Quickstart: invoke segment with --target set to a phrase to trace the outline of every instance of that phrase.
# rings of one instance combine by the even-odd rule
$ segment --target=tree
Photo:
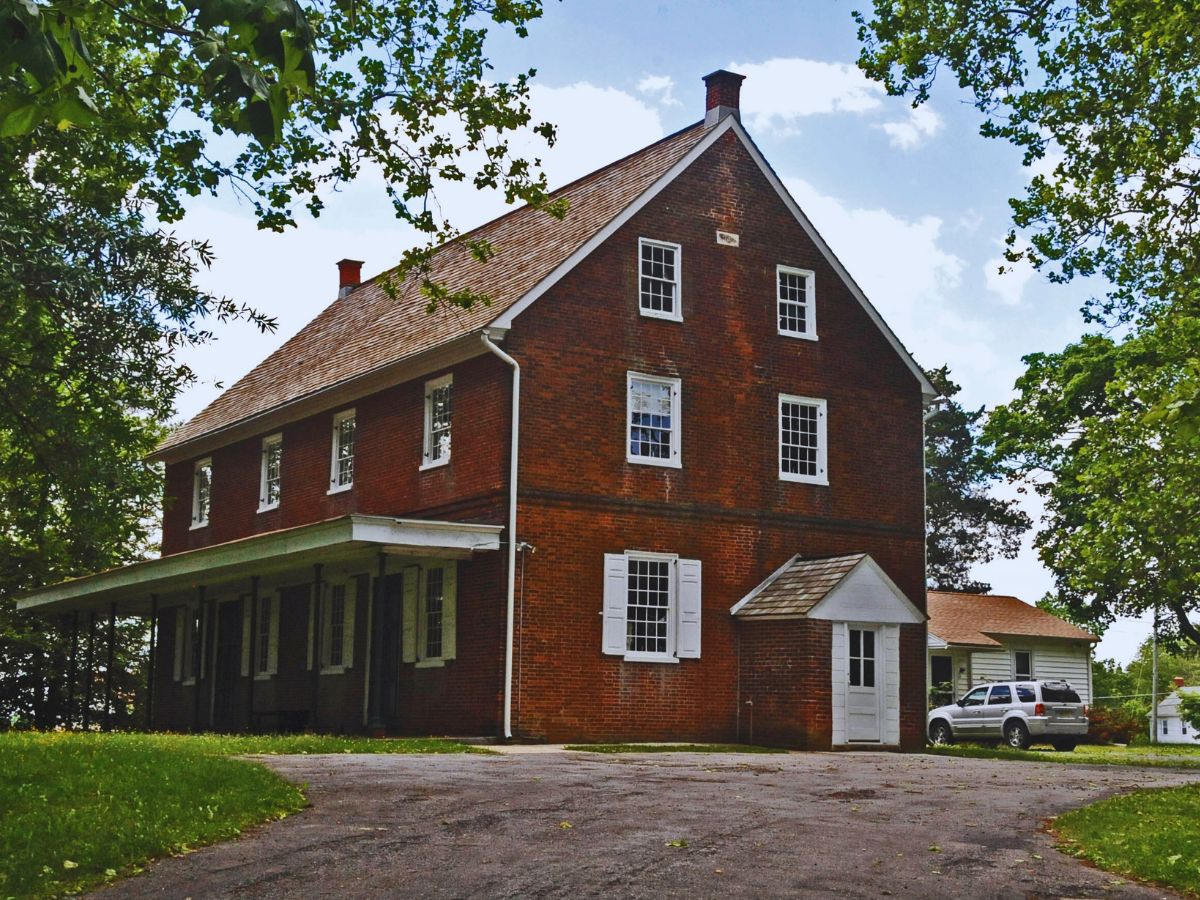
[[[991,586],[969,578],[971,567],[999,556],[1014,558],[1019,551],[1021,535],[1031,526],[1028,518],[1014,500],[1000,500],[989,493],[998,480],[995,466],[979,442],[983,409],[966,410],[954,399],[961,387],[952,381],[948,367],[925,372],[941,397],[925,425],[927,565],[927,582],[932,589],[987,593]]]
[[[197,289],[194,275],[212,258],[206,243],[182,243],[157,225],[179,219],[187,196],[231,190],[250,201],[263,228],[294,226],[300,205],[318,216],[324,194],[371,166],[382,173],[398,217],[429,237],[429,243],[404,255],[399,276],[421,277],[430,301],[467,305],[485,298],[431,282],[422,273],[433,244],[454,236],[454,227],[436,210],[436,181],[468,181],[561,214],[563,208],[549,203],[538,165],[509,153],[510,134],[526,126],[551,142],[553,128],[532,122],[526,97],[532,70],[508,80],[488,80],[484,44],[489,24],[521,33],[541,11],[540,0],[460,0],[454,3],[264,0],[134,0],[130,3],[0,0],[0,303],[6,327],[0,333],[0,674],[0,723],[13,716],[45,726],[60,716],[68,636],[61,624],[14,613],[13,595],[31,587],[132,561],[152,550],[152,523],[161,505],[161,474],[141,461],[160,439],[179,392],[193,376],[174,356],[178,347],[210,340],[208,321],[240,317],[268,329],[274,322],[248,307]],[[144,627],[123,622],[117,663],[126,678],[140,665]],[[494,248],[465,240],[468,251],[485,258]],[[117,685],[124,700],[133,694],[129,681]]]
[[[1017,380],[1018,398],[992,412],[983,431],[1004,473],[1032,486],[1046,503],[1045,527],[1034,540],[1041,559],[1055,576],[1057,601],[1073,621],[1085,623],[1100,634],[1117,615],[1135,615],[1158,606],[1165,612],[1164,639],[1200,647],[1200,626],[1189,618],[1200,611],[1200,573],[1194,563],[1200,548],[1200,474],[1193,442],[1162,419],[1149,414],[1178,381],[1181,361],[1200,343],[1200,321],[1184,315],[1159,315],[1121,343],[1105,335],[1088,335],[1059,353],[1026,356],[1027,371]]]
[[[1058,281],[1099,273],[1112,286],[1106,297],[1093,303],[1088,311],[1099,318],[1127,319],[1146,309],[1174,305],[1182,297],[1195,304],[1200,273],[1200,166],[1200,44],[1195,39],[1195,3],[1168,0],[873,0],[873,16],[855,13],[863,46],[859,66],[892,94],[913,96],[914,105],[927,101],[938,73],[947,68],[984,116],[982,135],[1009,141],[1023,150],[1026,166],[1041,161],[1049,171],[1034,175],[1024,197],[1011,200],[1015,229],[1009,236],[1009,259],[1025,258]]]

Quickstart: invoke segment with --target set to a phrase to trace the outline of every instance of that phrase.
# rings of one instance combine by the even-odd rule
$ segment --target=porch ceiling
[[[465,559],[476,552],[499,549],[503,526],[495,525],[357,515],[350,515],[313,524],[285,529],[100,572],[25,593],[16,598],[17,609],[40,613],[101,610],[116,602],[120,616],[148,613],[151,594],[166,595],[197,589],[201,584],[214,587],[255,576],[269,576],[316,563],[328,564],[371,553]]]

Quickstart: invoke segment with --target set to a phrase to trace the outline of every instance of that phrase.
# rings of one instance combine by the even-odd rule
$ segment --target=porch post
[[[192,652],[189,656],[192,670],[193,692],[193,715],[192,732],[199,732],[199,725],[201,690],[201,677],[203,669],[204,637],[204,631],[207,618],[205,604],[206,585],[198,585],[198,603],[197,608],[200,613],[200,621],[198,633],[192,629],[185,629],[185,634],[191,635],[192,647]]]
[[[321,641],[322,623],[322,610],[321,597],[323,565],[317,562],[314,567],[313,584],[311,594],[313,630],[312,639],[313,678],[312,693],[312,712],[311,721],[312,729],[315,733],[319,728],[319,707],[322,639]]]
[[[255,575],[251,577],[251,593],[248,601],[251,605],[249,624],[250,631],[249,638],[249,665],[247,691],[247,715],[246,728],[247,732],[254,732],[254,692],[256,676],[258,671],[258,625],[259,603],[259,576]]]
[[[89,614],[89,626],[85,688],[85,704],[83,712],[83,726],[85,730],[90,729],[93,697],[95,628],[96,620],[96,614],[93,609]]]
[[[75,698],[77,683],[77,661],[79,645],[79,637],[78,633],[79,619],[77,609],[72,615],[71,633],[72,637],[71,650],[69,661],[68,688],[66,719],[67,730],[74,730],[75,724]]]
[[[154,695],[157,659],[158,607],[158,599],[157,594],[151,594],[150,628],[147,685],[145,727],[149,730],[153,728],[154,720]]]
[[[378,556],[378,571],[372,599],[373,607],[371,615],[369,692],[368,699],[368,728],[373,732],[384,728],[385,724],[383,716],[381,683],[382,679],[382,657],[383,645],[385,584],[387,555],[381,552]]]
[[[116,603],[112,602],[110,606],[108,629],[108,638],[107,657],[104,690],[104,702],[103,731],[111,731],[112,697],[112,671],[114,666],[116,633],[115,625],[116,615]]]

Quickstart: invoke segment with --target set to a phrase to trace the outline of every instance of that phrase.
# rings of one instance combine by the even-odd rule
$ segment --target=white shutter
[[[241,677],[244,678],[250,674],[250,595],[244,594],[241,599]]]
[[[358,577],[353,581],[355,588],[352,599],[348,584],[344,602],[342,668],[351,668],[353,664],[353,654],[355,639],[355,628],[356,610],[361,596],[364,579]]]
[[[452,561],[443,567],[443,603],[442,626],[442,658],[446,660],[456,659],[456,627],[457,563]]]
[[[269,597],[270,617],[270,623],[268,645],[267,674],[275,676],[278,672],[278,653],[280,618],[280,602],[278,594]]]
[[[177,606],[175,610],[175,631],[174,664],[173,676],[175,681],[181,681],[183,672],[185,640],[185,617],[189,614],[188,606]]]
[[[628,564],[626,556],[622,554],[604,554],[603,623],[602,651],[606,654],[625,656],[627,644],[626,633],[626,623],[628,599]]]
[[[413,568],[403,572],[402,626],[402,661],[407,662],[416,662],[416,627],[418,604],[418,585],[419,572]]]
[[[679,559],[678,564],[678,583],[677,598],[678,616],[676,656],[680,658],[699,658],[701,653],[701,562],[696,560]]]

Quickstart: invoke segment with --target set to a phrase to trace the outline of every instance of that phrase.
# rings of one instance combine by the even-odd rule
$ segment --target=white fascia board
[[[837,609],[839,596],[856,573],[866,567],[891,594],[898,604],[898,614],[891,619],[873,618],[862,621],[882,622],[886,624],[919,624],[927,621],[927,615],[918,609],[871,556],[866,555],[830,589],[828,593],[809,610],[808,617],[814,619],[831,619],[841,621],[846,620],[843,613]]]
[[[28,592],[16,600],[18,610],[34,610],[92,598],[95,603],[102,594],[114,600],[134,594],[141,596],[158,591],[176,590],[197,579],[225,580],[277,570],[292,560],[298,565],[303,554],[342,552],[375,548],[383,552],[420,552],[432,557],[465,558],[477,551],[498,550],[503,526],[356,515],[350,515],[327,521],[255,536],[133,564]]]
[[[522,297],[490,323],[491,328],[511,328],[516,317],[559,281],[641,210],[706,151],[734,125],[734,116],[727,116],[666,172],[620,213]]]
[[[850,290],[852,294],[918,380],[927,404],[940,395],[920,367],[868,299],[865,294],[827,244],[801,209],[743,127],[732,115],[725,120],[733,124],[733,129],[763,174],[806,233]]]
[[[800,559],[800,554],[795,554],[744,597],[730,608],[730,615],[736,615],[747,604],[755,598]]]
[[[940,650],[949,649],[949,643],[936,635],[930,630],[927,634],[927,649]]]

